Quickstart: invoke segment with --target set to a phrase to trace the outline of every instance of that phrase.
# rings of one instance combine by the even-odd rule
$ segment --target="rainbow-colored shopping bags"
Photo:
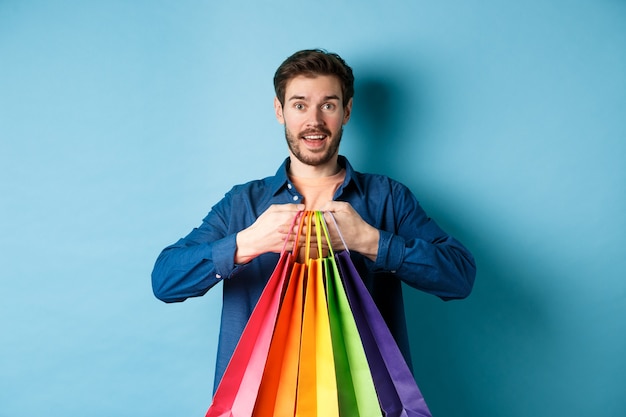
[[[206,417],[232,416],[237,417],[295,417],[378,417],[382,416],[431,417],[430,412],[396,343],[352,262],[347,249],[335,254],[330,244],[328,228],[322,212],[307,211],[300,214],[294,222],[298,222],[296,244],[291,252],[282,251],[279,261],[249,320],[216,392]],[[300,250],[304,248],[304,257],[300,259]]]

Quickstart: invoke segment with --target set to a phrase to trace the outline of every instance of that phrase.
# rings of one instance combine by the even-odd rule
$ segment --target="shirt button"
[[[291,184],[289,182],[287,185],[288,189],[292,189],[293,188]]]
[[[293,200],[296,201],[300,198],[297,196],[293,196]]]
[[[214,276],[218,279],[221,279],[223,277],[219,274],[217,274]]]

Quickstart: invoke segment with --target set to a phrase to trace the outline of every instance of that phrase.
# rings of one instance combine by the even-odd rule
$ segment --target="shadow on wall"
[[[459,205],[438,206],[436,201],[422,201],[429,206],[428,212],[444,229],[465,244],[475,256],[479,269],[474,291],[467,300],[447,302],[405,286],[404,297],[416,379],[434,415],[451,417],[498,416],[518,401],[521,392],[534,389],[531,381],[542,377],[552,358],[550,352],[537,355],[536,349],[542,350],[554,332],[547,318],[546,305],[536,289],[525,286],[529,253],[521,260],[515,244],[516,237],[504,227],[493,225],[486,228],[482,219],[460,225],[455,219],[460,218]],[[429,173],[420,171],[419,162],[429,156],[406,151],[422,148],[416,141],[427,140],[423,126],[430,124],[423,118],[432,116],[432,107],[425,103],[427,95],[412,71],[410,84],[397,70],[398,66],[389,65],[395,70],[359,75],[355,88],[355,104],[351,123],[359,142],[358,147],[364,156],[359,160],[358,170],[385,174],[406,184],[421,200],[420,195],[442,196],[437,202],[454,201],[454,195],[447,195],[445,190],[432,191],[427,182]],[[407,180],[407,170],[420,177]],[[541,267],[541,272],[548,280],[551,272]],[[438,115],[437,119],[445,124],[445,115]]]
[[[402,119],[405,114],[397,109],[399,104],[405,105],[409,99],[403,93],[401,81],[396,76],[388,74],[379,76],[366,74],[355,81],[355,101],[351,124],[358,142],[358,150],[364,155],[360,158],[358,170],[366,172],[374,172],[392,176],[396,172],[401,171],[401,167],[397,166],[399,149],[402,149],[402,140],[401,127],[403,123]],[[413,102],[413,110],[418,106]]]

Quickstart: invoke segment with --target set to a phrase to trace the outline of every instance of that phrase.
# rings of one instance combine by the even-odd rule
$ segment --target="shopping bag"
[[[322,212],[305,212],[300,218],[295,244],[291,253],[281,252],[279,262],[255,308],[215,395],[207,416],[259,417],[265,416],[339,417],[387,416],[430,417],[428,409],[408,367],[381,315],[353,265],[347,251],[333,253]],[[317,257],[310,257],[313,223],[317,234]],[[298,259],[302,232],[306,234],[304,262]],[[328,256],[322,256],[322,231],[328,246]]]
[[[334,254],[336,260],[353,316],[355,320],[368,361],[380,405],[386,417],[432,417],[430,412],[410,370],[395,340],[376,305],[358,273],[350,257],[348,249]],[[341,236],[339,229],[331,214],[335,226]]]
[[[330,326],[324,281],[324,273],[322,255],[322,244],[318,212],[307,212],[307,228],[305,248],[305,258],[308,273],[306,279],[303,314],[298,385],[296,407],[296,416],[339,417],[339,410],[336,377]],[[314,225],[317,232],[317,258],[310,258],[311,234]]]
[[[278,315],[274,332],[269,350],[266,364],[252,415],[256,417],[293,417],[295,409],[300,353],[303,301],[306,264],[294,262]],[[302,227],[302,222],[298,229],[296,241],[298,243]],[[297,243],[293,251],[294,260],[298,253],[298,248]]]
[[[311,240],[312,226],[315,216],[313,212],[305,212],[301,218],[294,247],[294,259],[298,259],[301,233],[305,233],[305,250],[303,263],[295,260],[281,304],[262,379],[253,413],[253,417],[286,416],[319,416],[338,417],[337,391],[329,320],[324,287],[322,263],[321,259],[311,257]],[[318,254],[321,253],[321,240],[318,239]]]
[[[207,412],[205,417],[250,417],[257,397],[260,382],[263,374],[284,288],[288,277],[293,269],[294,261],[294,254],[286,251],[287,236],[277,264],[264,289],[249,319],[214,395],[212,403]],[[295,225],[296,217],[291,228]]]
[[[382,415],[371,373],[358,330],[345,293],[328,235],[328,230],[321,212],[317,213],[328,245],[329,256],[323,260],[325,270],[327,299],[337,380],[340,415],[354,417],[381,417]]]

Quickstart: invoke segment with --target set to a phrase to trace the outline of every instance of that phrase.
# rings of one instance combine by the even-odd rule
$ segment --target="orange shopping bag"
[[[265,368],[253,414],[254,417],[293,417],[295,409],[300,353],[300,339],[302,324],[302,316],[305,274],[306,274],[306,264],[294,262],[278,316]],[[302,216],[293,251],[293,258],[297,259],[299,248],[300,237],[306,216]]]
[[[319,218],[314,212],[308,212],[308,227],[307,232],[305,261],[308,266],[308,273],[306,281],[303,316],[299,374],[296,408],[296,416],[339,417],[339,410],[334,358],[324,280],[322,252],[322,242]],[[311,232],[313,222],[316,226],[318,253],[318,257],[314,259],[309,256]]]
[[[318,235],[318,258],[311,258],[311,235],[316,218],[314,212],[304,212],[298,230],[298,236],[304,234],[304,258],[302,263],[295,261],[281,305],[253,415],[255,417],[318,417],[339,417],[338,399],[334,360],[324,282],[321,254],[321,239]],[[301,238],[297,238],[293,256],[298,259]]]

